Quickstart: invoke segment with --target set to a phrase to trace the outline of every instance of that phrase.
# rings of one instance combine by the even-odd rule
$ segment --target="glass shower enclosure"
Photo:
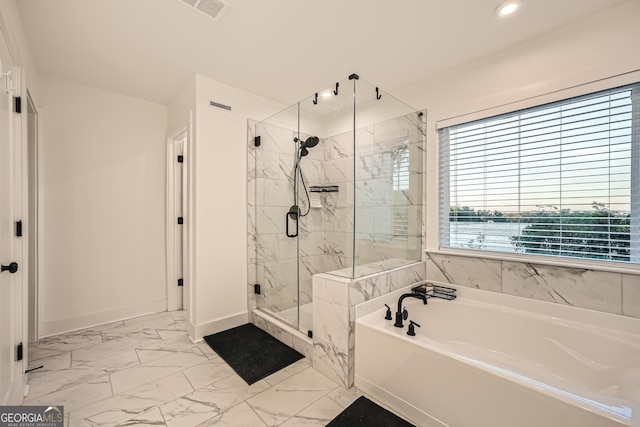
[[[424,115],[355,75],[346,79],[297,103],[254,125],[250,130],[248,182],[249,218],[249,269],[256,282],[255,306],[260,310],[311,336],[313,307],[312,276],[323,272],[350,280],[420,261],[422,257],[423,226],[422,221],[423,197]]]

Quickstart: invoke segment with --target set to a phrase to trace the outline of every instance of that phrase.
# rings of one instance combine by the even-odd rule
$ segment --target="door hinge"
[[[23,232],[22,221],[20,220],[21,221],[16,221],[16,227],[15,231],[16,237],[21,237],[23,236]]]
[[[21,343],[17,346],[16,353],[16,357],[17,361],[19,361],[23,360],[23,343]]]
[[[261,137],[259,136],[255,136],[254,139],[254,145],[255,147],[259,147],[261,144]]]
[[[177,222],[180,225],[182,225],[184,221],[183,218],[184,217],[178,217]]]
[[[259,295],[261,294],[261,285],[259,284],[254,284],[254,294]]]
[[[17,96],[19,97],[14,97],[14,112],[20,114],[21,114],[22,110],[21,109],[21,97]]]
[[[179,163],[183,163],[184,157],[183,155],[178,155],[177,158],[177,162]]]
[[[177,282],[177,285],[180,287],[182,287],[184,284],[183,278],[179,278]]]

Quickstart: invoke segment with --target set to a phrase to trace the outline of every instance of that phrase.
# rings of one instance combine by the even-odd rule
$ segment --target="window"
[[[440,157],[440,247],[584,258],[639,263],[640,231],[640,83],[439,129]]]
[[[409,159],[409,148],[407,144],[399,147],[392,153],[393,169],[392,177],[393,187],[393,206],[392,210],[393,214],[392,225],[392,241],[405,242],[408,240],[409,228],[409,206],[407,202],[407,194],[410,188]]]

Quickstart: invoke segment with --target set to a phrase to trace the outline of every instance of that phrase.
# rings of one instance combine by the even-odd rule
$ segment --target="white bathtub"
[[[390,406],[420,426],[480,427],[575,427],[640,426],[640,320],[472,289],[459,289],[457,300],[449,301],[431,298],[425,307],[418,299],[405,299],[410,319],[421,325],[414,337],[406,336],[407,328],[394,328],[392,320],[384,320],[385,302],[396,312],[398,293],[368,302],[366,310],[358,309],[356,325],[355,386]]]

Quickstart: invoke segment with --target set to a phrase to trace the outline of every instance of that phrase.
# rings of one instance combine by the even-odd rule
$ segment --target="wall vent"
[[[177,0],[182,3],[187,5],[201,13],[217,21],[219,20],[229,7],[229,4],[221,0]]]

